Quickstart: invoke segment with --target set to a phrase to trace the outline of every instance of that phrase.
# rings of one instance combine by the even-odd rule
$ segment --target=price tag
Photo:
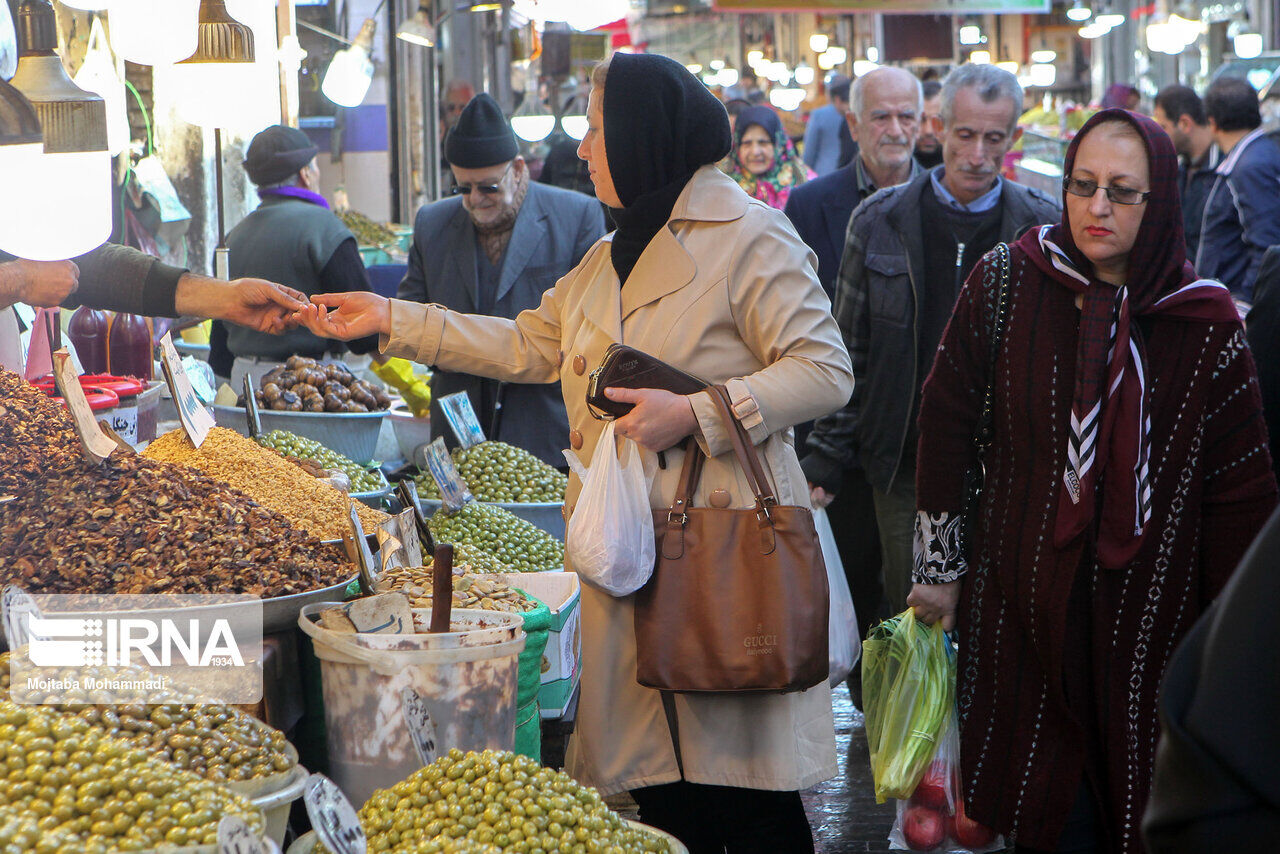
[[[393,591],[355,600],[344,605],[343,612],[358,633],[375,634],[413,634],[415,630],[413,616],[408,598],[402,593]]]
[[[464,449],[485,441],[486,438],[466,392],[458,392],[438,399],[438,403],[441,408],[452,431]]]
[[[474,500],[467,486],[458,473],[446,448],[442,437],[438,437],[426,447],[426,459],[428,470],[438,485],[444,507],[450,512],[455,512],[463,507],[467,502]]]
[[[390,517],[379,524],[375,534],[379,547],[377,558],[380,576],[393,569],[410,565],[406,561],[402,542],[399,537],[399,524],[396,517]]]
[[[412,479],[406,478],[398,482],[397,493],[404,505],[411,511],[420,546],[419,551],[409,553],[417,556],[418,563],[413,565],[421,565],[423,552],[421,547],[424,543],[428,553],[433,552],[435,543],[425,519],[422,514],[422,508],[415,484]]]
[[[361,584],[367,594],[372,594],[377,590],[378,571],[357,511],[357,502],[349,499],[349,512],[350,532],[343,535],[350,559],[356,563],[359,571]]]
[[[423,565],[421,544],[417,524],[417,518],[413,508],[409,507],[397,514],[396,519],[405,560],[408,566],[414,567]]]
[[[219,854],[268,854],[267,850],[259,837],[255,836],[244,820],[238,816],[228,815],[220,819],[217,829],[217,841]]]
[[[0,606],[3,612],[3,626],[10,650],[15,650],[30,643],[30,618],[42,618],[42,614],[31,595],[26,591],[14,585],[8,585],[0,598]]]
[[[347,798],[333,781],[321,774],[313,774],[307,779],[303,799],[308,816],[320,840],[334,854],[367,854],[367,838],[359,822],[358,814]]]
[[[401,691],[402,709],[410,738],[423,764],[428,765],[436,761],[438,757],[436,730],[425,701],[412,687],[406,686]]]
[[[161,365],[185,432],[194,446],[199,447],[215,424],[214,420],[200,401],[182,364],[182,360],[174,347],[170,333],[166,333],[161,340]]]
[[[69,356],[65,350],[58,350],[53,355],[54,377],[56,385],[71,414],[74,428],[85,456],[91,463],[99,464],[118,448],[115,441],[104,434],[96,421]]]
[[[262,433],[259,411],[253,386],[253,380],[251,374],[246,374],[243,378],[243,386],[245,402],[246,416],[250,438],[256,438]]]

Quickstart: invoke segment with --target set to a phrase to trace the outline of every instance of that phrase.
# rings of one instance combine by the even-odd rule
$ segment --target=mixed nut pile
[[[75,464],[80,456],[77,441],[72,431],[70,417],[61,403],[52,399],[11,371],[0,369],[0,496],[14,494],[37,481]]]
[[[455,571],[452,583],[453,589],[452,604],[454,608],[476,609],[520,613],[535,610],[538,605],[524,594],[498,579],[479,574]],[[399,591],[409,597],[411,608],[430,609],[433,602],[433,569],[429,566],[421,567],[398,567],[385,570],[379,576],[377,586],[379,592]]]

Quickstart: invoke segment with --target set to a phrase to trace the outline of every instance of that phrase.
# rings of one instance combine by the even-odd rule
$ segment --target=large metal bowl
[[[311,439],[360,464],[368,463],[375,458],[379,432],[387,414],[387,410],[365,413],[330,413],[284,412],[260,408],[260,422],[264,431],[280,429]],[[215,405],[213,409],[216,424],[248,436],[245,408]]]
[[[564,502],[532,503],[515,503],[483,502],[507,510],[516,516],[529,522],[563,542],[566,535],[566,525],[563,513]],[[424,517],[429,518],[443,505],[440,500],[419,497],[420,509]]]

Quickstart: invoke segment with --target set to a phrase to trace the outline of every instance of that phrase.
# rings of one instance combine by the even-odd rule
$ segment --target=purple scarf
[[[301,187],[291,186],[284,186],[262,189],[258,189],[259,196],[263,198],[270,196],[278,196],[296,198],[318,205],[326,209],[331,207],[322,195]]]

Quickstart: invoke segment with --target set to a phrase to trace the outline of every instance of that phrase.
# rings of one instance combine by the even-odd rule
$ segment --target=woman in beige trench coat
[[[852,386],[850,362],[815,274],[815,259],[781,214],[752,199],[713,166],[729,148],[725,110],[683,66],[661,56],[618,54],[594,74],[586,134],[578,154],[588,161],[600,200],[617,209],[619,231],[600,240],[574,269],[545,294],[539,307],[508,321],[360,294],[321,296],[300,318],[316,332],[346,338],[380,331],[383,352],[452,370],[521,383],[561,381],[571,429],[565,441],[587,461],[603,428],[585,406],[587,377],[613,342],[624,342],[709,381],[727,384],[737,414],[759,448],[781,504],[807,503],[808,490],[788,429],[845,404]],[[632,601],[584,586],[582,596],[583,657],[580,706],[566,764],[573,777],[608,794],[631,789],[641,807],[641,819],[671,830],[697,852],[812,852],[812,839],[797,792],[837,773],[830,694],[825,683],[801,693],[764,695],[664,695],[637,684]],[[676,444],[693,432],[709,456],[694,505],[749,507],[755,502],[708,396],[616,389],[610,396],[638,404],[615,428],[651,452],[666,450],[650,494],[653,508],[670,506],[683,455]],[[581,484],[574,478],[566,495],[566,513],[572,513]]]

